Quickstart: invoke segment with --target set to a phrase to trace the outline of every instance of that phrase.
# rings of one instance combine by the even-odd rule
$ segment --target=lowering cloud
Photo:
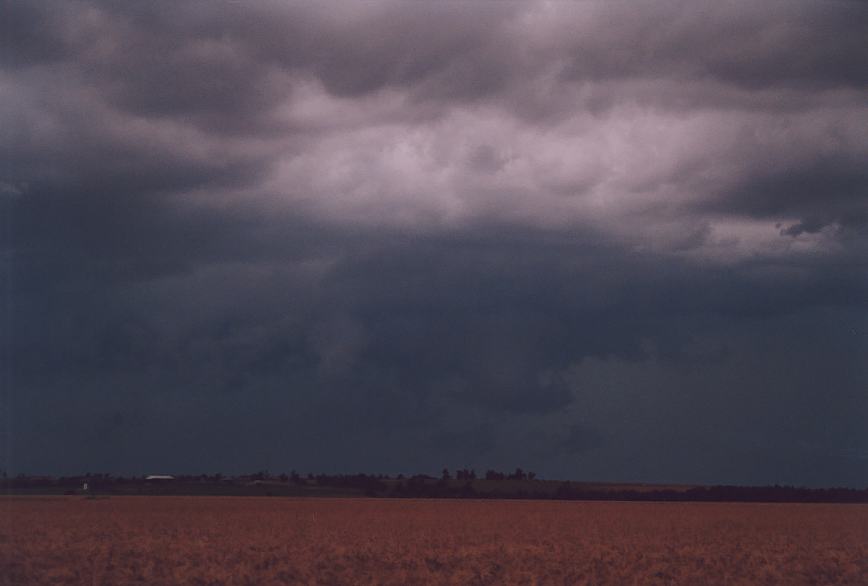
[[[868,105],[868,7],[858,2],[765,3],[595,2],[35,2],[4,1],[0,49],[0,212],[2,216],[4,465],[8,471],[236,471],[257,469],[413,471],[455,466],[523,466],[550,477],[701,482],[867,485],[868,285]]]

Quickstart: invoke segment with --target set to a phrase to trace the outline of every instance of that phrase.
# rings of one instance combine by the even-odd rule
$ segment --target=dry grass
[[[0,497],[0,581],[4,584],[422,584],[868,584],[868,505],[801,505],[650,503],[243,498],[239,497],[114,497],[109,499]]]

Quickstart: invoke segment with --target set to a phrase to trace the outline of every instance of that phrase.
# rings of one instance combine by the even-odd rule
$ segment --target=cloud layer
[[[529,2],[180,2],[9,2],[0,42],[0,213],[3,217],[4,351],[7,470],[284,469],[405,471],[456,466],[525,466],[551,476],[715,482],[868,483],[866,406],[868,189],[867,6],[857,2],[713,3]]]

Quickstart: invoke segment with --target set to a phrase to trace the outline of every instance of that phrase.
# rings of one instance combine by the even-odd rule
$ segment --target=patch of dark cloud
[[[864,237],[868,223],[868,211],[862,207],[833,215],[828,215],[824,217],[810,216],[801,221],[782,228],[780,230],[781,235],[796,237],[806,234],[817,234],[824,231],[829,231],[835,236],[852,244],[854,240]]]
[[[858,63],[866,57],[864,44],[858,40],[868,32],[868,10],[859,2],[842,2],[832,5],[802,4],[784,19],[773,18],[762,26],[756,26],[749,37],[740,42],[722,42],[714,58],[709,60],[709,71],[725,80],[750,88],[766,87],[770,85],[789,85],[813,89],[820,88],[845,87],[860,89],[868,85],[868,76]]]
[[[382,3],[370,5],[367,10],[351,10],[348,18],[333,18],[328,8],[302,11],[297,16],[307,30],[298,41],[288,41],[280,30],[267,44],[261,44],[247,31],[238,31],[240,35],[250,39],[258,54],[284,67],[308,73],[320,79],[328,90],[338,96],[349,97],[371,93],[387,87],[410,88],[421,85],[420,95],[437,95],[442,99],[479,97],[501,88],[509,75],[509,60],[504,56],[498,34],[511,15],[518,11],[518,5],[485,3],[462,7],[451,3],[429,4]]]
[[[737,184],[700,206],[715,212],[771,220],[798,218],[796,222],[782,225],[779,232],[784,236],[795,237],[805,234],[817,234],[829,227],[831,236],[842,237],[861,233],[868,218],[868,175],[861,164],[851,158],[848,152],[835,157],[815,156],[797,166],[785,166],[771,170],[759,170],[746,174]]]
[[[9,237],[3,244],[13,248],[17,257],[50,264],[58,271],[74,270],[70,261],[87,263],[95,269],[87,273],[101,279],[114,272],[119,279],[149,277],[186,268],[190,258],[206,258],[215,245],[222,249],[218,256],[225,259],[232,247],[231,238],[224,239],[224,234],[246,226],[248,233],[251,220],[261,212],[230,205],[223,209],[183,204],[183,196],[192,192],[219,192],[249,186],[262,178],[270,158],[213,148],[211,155],[201,153],[202,145],[182,145],[138,127],[114,126],[102,119],[100,109],[83,108],[74,112],[48,108],[24,115],[25,120],[12,124],[14,131],[5,136],[2,175],[10,195],[0,200],[4,214],[13,219]],[[53,119],[48,137],[41,132],[42,118]]]
[[[371,235],[365,244],[333,245],[340,258],[317,280],[285,261],[248,266],[226,263],[215,278],[203,278],[202,270],[160,279],[76,289],[65,275],[57,282],[54,302],[38,291],[21,291],[14,299],[17,314],[29,327],[13,339],[16,393],[67,404],[65,415],[114,437],[129,426],[111,424],[115,410],[90,415],[85,406],[109,398],[118,412],[143,410],[150,420],[169,408],[173,417],[140,437],[163,433],[189,447],[230,434],[234,445],[218,468],[249,465],[260,456],[271,467],[333,465],[414,469],[508,461],[518,444],[460,435],[468,411],[490,423],[490,438],[508,437],[514,423],[552,417],[567,433],[548,456],[552,470],[567,475],[569,455],[582,455],[582,465],[609,479],[614,473],[593,454],[603,453],[629,467],[638,444],[649,442],[697,466],[702,452],[665,447],[701,432],[677,427],[668,440],[654,430],[669,410],[725,428],[727,423],[703,407],[711,400],[725,419],[744,407],[744,433],[763,435],[771,417],[763,398],[787,361],[807,358],[825,362],[819,347],[807,340],[787,347],[783,338],[827,336],[839,367],[854,358],[835,327],[819,328],[824,318],[805,318],[813,308],[838,307],[841,318],[863,312],[867,284],[819,268],[774,274],[771,268],[699,269],[679,262],[633,258],[627,251],[548,242],[526,236],[517,239],[534,264],[515,260],[506,236],[473,234],[457,244],[442,236],[417,242]],[[759,334],[777,354],[771,367],[755,359],[731,373],[732,353],[707,353],[692,367],[694,338],[728,339],[733,348]],[[69,444],[69,461],[80,461],[86,449],[106,463],[120,462],[124,454],[102,450],[96,440]],[[811,403],[813,394],[787,396],[788,383],[768,399],[795,417]],[[561,374],[594,362],[619,364],[588,379]],[[122,445],[151,463],[156,457],[131,434]],[[855,388],[861,371],[837,372],[840,389]],[[21,447],[23,461],[52,462],[42,451]],[[679,468],[659,454],[646,460],[671,474]],[[723,335],[724,324],[742,324],[747,333]],[[780,333],[775,331],[790,316],[804,316]],[[570,422],[572,408],[593,424]],[[701,371],[718,380],[708,392]],[[31,264],[18,269],[36,273],[46,268]],[[738,350],[737,360],[747,360],[753,351]],[[29,418],[37,403],[18,412]],[[614,443],[596,441],[609,436],[620,438]],[[809,380],[823,372],[818,363]],[[652,359],[660,366],[645,370]],[[653,468],[641,471],[653,479]]]
[[[651,78],[675,83],[714,80],[752,90],[791,86],[807,90],[865,87],[863,39],[868,28],[868,11],[858,3],[782,4],[775,9],[732,6],[685,12],[678,3],[643,3],[637,6],[590,4],[549,6],[515,3],[369,3],[352,7],[338,3],[312,4],[156,3],[145,7],[111,3],[79,3],[65,8],[54,5],[10,2],[10,34],[5,36],[17,63],[35,65],[51,59],[76,72],[113,105],[143,116],[165,116],[188,120],[213,133],[264,133],[275,126],[271,109],[292,95],[293,78],[316,77],[332,94],[350,99],[389,88],[405,90],[421,101],[461,102],[518,95],[516,90],[560,67],[560,81],[585,83],[617,79]],[[608,90],[598,98],[608,103],[619,98]]]
[[[328,232],[315,235],[326,251],[310,244],[285,257],[283,248],[293,249],[292,240],[258,243],[242,230],[226,231],[223,236],[246,250],[214,249],[205,257],[187,251],[187,242],[167,240],[168,252],[186,259],[190,269],[157,277],[124,257],[122,248],[114,262],[124,263],[135,277],[118,281],[105,266],[82,254],[65,273],[25,256],[19,262],[17,309],[34,328],[15,337],[21,373],[59,372],[144,374],[152,370],[187,384],[232,390],[274,385],[282,378],[305,380],[316,389],[357,389],[360,402],[368,393],[391,388],[385,398],[408,393],[424,399],[439,394],[453,402],[515,413],[544,413],[560,410],[574,401],[573,388],[550,375],[587,356],[643,359],[650,339],[659,353],[678,357],[691,331],[667,326],[676,315],[700,324],[706,314],[734,320],[761,318],[819,305],[859,306],[867,287],[857,272],[842,274],[818,267],[787,272],[768,267],[702,270],[657,259],[635,259],[619,249],[534,241],[529,235],[511,242],[502,236],[476,236],[456,242],[440,237],[417,242],[373,236],[364,241],[333,241]],[[332,255],[338,259],[319,277],[294,267]],[[199,230],[192,215],[175,230],[180,233]],[[125,254],[150,258],[156,253],[149,248]],[[209,277],[207,266],[216,263],[225,267]],[[527,259],[517,258],[511,247],[520,247]],[[55,286],[42,288],[53,277]]]
[[[829,223],[815,217],[813,217],[781,229],[781,234],[789,236],[799,236],[806,233],[809,234],[816,234],[829,225]]]
[[[795,168],[784,168],[765,173],[759,173],[746,179],[744,183],[716,202],[719,207],[728,211],[745,213],[757,217],[772,217],[790,213],[802,214],[833,213],[837,210],[860,209],[865,207],[868,196],[868,173],[860,163],[844,155],[829,160],[818,157]]]
[[[491,33],[517,6],[484,4],[465,7],[449,4],[370,3],[363,6],[262,3],[244,6],[230,3],[133,6],[108,2],[80,3],[61,11],[66,16],[53,18],[53,4],[31,5],[14,2],[12,34],[3,38],[14,46],[17,66],[36,66],[50,60],[63,70],[76,75],[114,107],[142,117],[166,117],[191,123],[212,134],[264,134],[282,126],[271,117],[274,108],[291,97],[294,80],[314,77],[336,96],[352,98],[390,87],[411,88],[420,84],[419,95],[463,99],[489,94],[501,88],[509,75],[510,64]],[[477,16],[468,19],[467,9]]]
[[[576,12],[596,12],[591,21],[597,24],[584,35],[576,36],[570,45],[572,55],[561,71],[562,78],[575,81],[638,77],[685,79],[714,79],[751,89],[792,86],[809,88],[864,87],[868,79],[859,64],[865,57],[865,45],[859,41],[868,30],[868,10],[858,3],[815,4],[793,3],[759,7],[735,4],[726,6],[706,6],[701,10],[685,12],[680,4],[667,2],[635,5],[610,4],[604,7],[576,7]],[[632,39],[629,43],[617,42],[626,38]],[[835,30],[834,39],[828,33]]]
[[[58,15],[47,3],[29,2],[22,2],[15,0],[4,0],[1,6],[4,17],[0,30],[0,67],[9,68],[28,67],[61,59],[66,55],[67,43]]]
[[[601,434],[583,425],[573,424],[568,427],[565,435],[558,446],[559,450],[571,454],[580,454],[587,451],[598,449],[604,445],[604,439]]]
[[[257,235],[246,231],[257,222],[243,211],[235,217],[210,211],[182,210],[172,207],[162,198],[126,198],[122,193],[77,199],[62,193],[43,196],[35,195],[24,199],[10,210],[15,222],[13,244],[19,262],[43,263],[60,274],[73,272],[83,267],[89,269],[75,279],[89,279],[95,286],[107,282],[141,281],[168,274],[192,271],[196,264],[215,257],[225,260],[235,256],[242,258],[259,248]],[[235,249],[226,235],[239,231],[247,232],[247,247]]]
[[[62,192],[67,198],[112,196],[129,198],[189,190],[247,185],[261,177],[268,163],[267,158],[223,147],[216,148],[203,137],[168,132],[129,120],[117,120],[100,108],[85,104],[73,109],[56,102],[46,108],[28,112],[26,106],[22,106],[24,120],[12,121],[13,112],[7,112],[13,132],[3,141],[8,154],[5,158],[4,178],[8,184],[24,186],[23,191],[37,196],[46,191]],[[41,131],[47,120],[51,121],[48,132]]]
[[[486,455],[495,450],[497,441],[492,430],[485,426],[479,426],[468,430],[445,430],[436,433],[428,439],[430,449],[439,453],[443,462],[455,462],[454,466],[473,466],[475,462],[483,462]]]

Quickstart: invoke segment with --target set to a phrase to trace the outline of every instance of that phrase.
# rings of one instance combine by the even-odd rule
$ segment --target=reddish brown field
[[[246,498],[240,497],[117,497],[89,500],[78,497],[0,497],[0,584],[425,584],[868,584],[868,505],[807,505],[489,501]]]

